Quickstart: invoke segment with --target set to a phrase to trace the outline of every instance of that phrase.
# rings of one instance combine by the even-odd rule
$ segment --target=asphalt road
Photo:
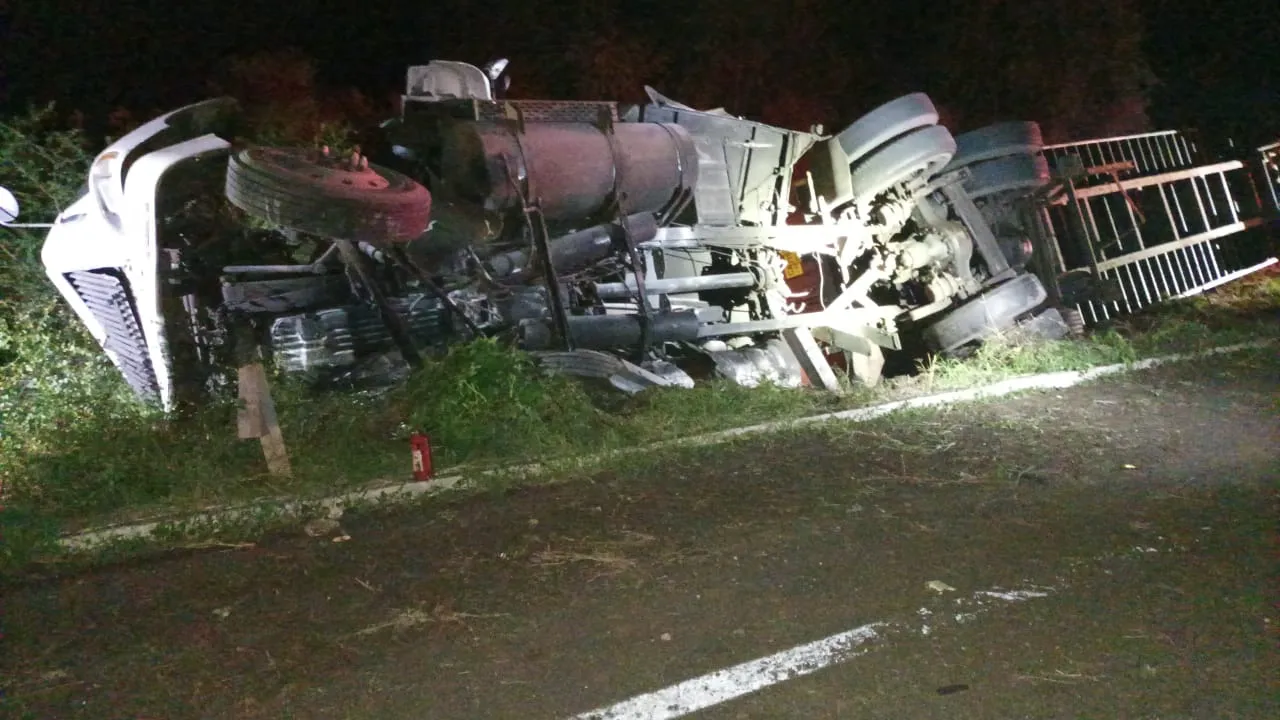
[[[1280,477],[1280,362],[1256,356],[1145,373],[1081,388],[697,451],[552,487],[428,502],[408,510],[346,517],[330,537],[281,534],[246,547],[182,552],[63,576],[10,579],[0,591],[4,622],[0,715],[17,718],[519,718],[1280,718],[1275,491]]]

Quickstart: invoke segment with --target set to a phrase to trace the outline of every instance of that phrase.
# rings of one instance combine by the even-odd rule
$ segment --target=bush
[[[0,446],[0,482],[8,476],[7,469],[17,455],[36,450],[46,438],[94,415],[110,421],[122,413],[137,413],[125,386],[98,347],[47,280],[39,256],[43,232],[8,227],[0,230],[0,313]],[[50,106],[0,123],[0,182],[14,192],[24,206],[24,217],[33,221],[49,221],[77,196],[92,156],[80,131],[57,129],[54,109]]]
[[[238,100],[245,115],[245,140],[256,144],[321,148],[328,147],[337,154],[349,153],[357,143],[355,125],[371,123],[374,112],[366,98],[355,90],[331,90],[321,93],[316,80],[316,71],[312,59],[295,50],[286,49],[230,58],[209,84],[212,94],[228,95]]]
[[[0,561],[11,560],[26,550],[46,543],[55,527],[22,500],[27,459],[53,451],[67,435],[89,428],[108,427],[117,422],[141,417],[145,410],[133,403],[129,390],[67,305],[63,302],[45,276],[40,259],[43,231],[0,227],[0,504],[5,512],[0,513]],[[80,193],[92,155],[81,131],[62,128],[52,105],[0,122],[0,184],[12,191],[21,203],[24,221],[49,222]]]
[[[0,120],[0,184],[11,190],[21,203],[23,219],[29,222],[49,222],[76,197],[85,180],[91,157],[85,138],[78,130],[58,129],[54,107],[48,106],[8,120]],[[52,288],[45,280],[39,258],[43,232],[16,228],[2,228],[0,232],[0,319],[34,309],[48,311],[41,301],[56,297]]]
[[[485,339],[452,348],[444,358],[429,363],[412,377],[400,396],[406,421],[414,428],[428,433],[446,462],[546,457],[597,446],[610,434],[610,417],[596,408],[583,385],[562,377],[549,377],[538,370],[530,356],[506,348],[493,339]]]

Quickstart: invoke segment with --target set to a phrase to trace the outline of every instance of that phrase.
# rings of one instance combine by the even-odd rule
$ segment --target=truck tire
[[[1038,123],[1027,121],[1014,121],[994,124],[955,136],[957,150],[953,159],[942,172],[942,174],[977,163],[1013,155],[1035,155],[1041,152],[1044,146],[1043,134]]]
[[[907,133],[938,124],[939,115],[931,99],[925,93],[914,93],[893,100],[864,115],[836,136],[836,141],[851,164],[886,143]]]
[[[339,238],[381,245],[404,243],[421,236],[429,227],[432,197],[425,187],[408,177],[388,168],[357,161],[355,167],[329,160],[312,151],[288,148],[252,147],[230,156],[224,192],[232,204],[251,215],[275,225],[329,238]]]
[[[969,343],[986,337],[993,333],[1013,326],[1019,317],[1033,310],[1047,300],[1047,293],[1037,276],[1028,273],[1016,277],[988,290],[954,310],[938,321],[924,330],[923,335],[927,345],[936,352],[947,353]]]
[[[969,166],[970,177],[963,182],[963,188],[970,197],[975,199],[1003,192],[1016,191],[1023,193],[1032,191],[1048,185],[1053,180],[1047,159],[1039,155],[1016,154],[974,164]]]
[[[930,175],[949,161],[955,152],[955,141],[945,127],[935,125],[916,130],[895,140],[854,166],[851,175],[851,186],[855,200],[867,200],[902,182],[920,174]]]

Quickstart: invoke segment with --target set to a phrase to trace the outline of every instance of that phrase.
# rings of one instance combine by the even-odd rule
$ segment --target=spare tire
[[[1023,274],[986,291],[964,304],[924,330],[923,337],[932,350],[946,353],[996,332],[1013,326],[1019,317],[1033,310],[1047,300],[1047,293],[1038,277],[1032,274]]]
[[[352,163],[336,161],[313,151],[289,148],[252,147],[230,156],[224,192],[230,202],[248,214],[275,225],[325,237],[367,242],[376,245],[405,243],[424,234],[430,222],[431,196],[426,188],[412,179],[391,169],[367,163],[356,155]]]

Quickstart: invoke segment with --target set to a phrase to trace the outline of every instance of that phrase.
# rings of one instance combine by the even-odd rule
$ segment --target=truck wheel
[[[289,148],[251,147],[231,156],[227,170],[225,193],[231,203],[251,215],[276,225],[326,237],[368,242],[372,244],[403,243],[421,236],[429,226],[432,196],[424,186],[396,171],[369,163],[358,155],[338,160],[325,153]]]
[[[1047,159],[1038,155],[1017,154],[977,163],[968,167],[971,176],[963,182],[963,187],[971,198],[979,198],[1003,192],[1012,191],[1028,192],[1042,187],[1050,183],[1052,177]]]
[[[1047,293],[1037,276],[1030,274],[1023,274],[984,292],[955,310],[924,330],[923,335],[926,342],[933,350],[945,353],[1014,325],[1018,317],[1030,312],[1047,300]]]
[[[947,163],[955,153],[955,142],[947,128],[937,125],[916,130],[897,139],[854,166],[851,175],[851,187],[855,198],[861,200],[869,199],[894,186],[920,174],[929,175]]]
[[[942,172],[942,174],[976,163],[1012,155],[1034,155],[1040,153],[1044,146],[1043,134],[1038,123],[1027,121],[1013,121],[994,124],[956,136],[957,151],[953,159]]]
[[[915,130],[938,124],[939,115],[931,99],[925,93],[913,93],[888,102],[860,118],[836,136],[836,140],[850,163],[854,162],[893,139]]]

